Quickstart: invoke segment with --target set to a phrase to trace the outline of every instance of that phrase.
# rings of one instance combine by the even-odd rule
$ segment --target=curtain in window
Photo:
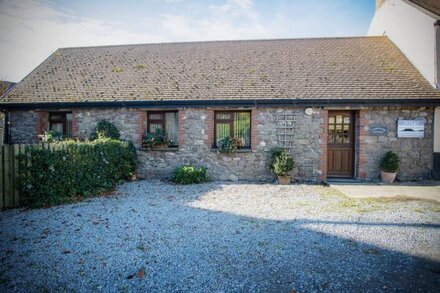
[[[67,137],[71,137],[73,136],[72,131],[72,113],[66,113],[66,135]]]
[[[58,123],[52,122],[50,125],[50,130],[54,131],[60,134],[63,134],[63,123]]]
[[[241,142],[242,147],[250,147],[250,113],[248,112],[237,112],[235,113],[234,114],[234,137],[238,138]]]
[[[165,130],[166,134],[168,137],[173,143],[173,145],[177,145],[178,139],[178,113],[174,112],[167,112],[169,113],[165,113]]]

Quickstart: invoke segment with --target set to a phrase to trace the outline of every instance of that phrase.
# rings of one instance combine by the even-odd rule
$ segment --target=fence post
[[[14,196],[14,207],[19,207],[19,184],[18,180],[19,168],[19,164],[18,155],[20,155],[22,151],[23,147],[23,145],[19,145],[17,144],[15,145],[14,146],[13,154],[14,158],[14,191],[13,189]]]
[[[4,199],[5,197],[4,206],[6,208],[10,208],[14,206],[13,189],[13,178],[12,159],[11,153],[13,153],[13,149],[11,145],[5,145],[4,152],[5,181],[4,184],[5,193]]]
[[[0,210],[3,209],[4,205],[5,194],[4,191],[4,162],[3,157],[4,149],[4,145],[1,145],[0,148]]]

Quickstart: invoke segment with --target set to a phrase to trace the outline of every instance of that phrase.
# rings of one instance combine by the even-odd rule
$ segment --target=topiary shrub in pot
[[[396,173],[399,168],[399,163],[400,161],[398,155],[392,151],[388,151],[384,156],[382,159],[380,166],[380,170],[381,178],[383,183],[393,183],[396,177]]]
[[[100,120],[96,126],[92,131],[89,137],[90,140],[92,141],[99,138],[108,138],[112,139],[119,140],[120,136],[120,133],[117,127],[112,123],[106,120]]]
[[[295,167],[295,163],[292,156],[286,151],[279,148],[272,149],[272,157],[271,162],[269,166],[270,170],[277,176],[277,180],[279,184],[287,185],[291,183],[291,177],[288,173]]]

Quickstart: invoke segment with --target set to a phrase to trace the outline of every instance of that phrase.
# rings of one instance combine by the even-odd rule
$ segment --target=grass
[[[322,200],[333,200],[333,202],[327,206],[331,211],[338,212],[348,212],[365,213],[383,210],[384,211],[400,207],[410,207],[412,211],[419,213],[433,212],[440,213],[440,203],[436,201],[405,196],[370,198],[350,198],[341,192],[331,187],[326,187],[322,186],[317,188]]]

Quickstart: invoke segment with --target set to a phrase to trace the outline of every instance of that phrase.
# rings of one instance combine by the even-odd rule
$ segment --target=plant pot
[[[155,149],[168,149],[169,147],[169,145],[167,144],[159,144],[161,145],[156,145],[152,148]]]
[[[277,178],[278,184],[283,185],[289,185],[291,182],[291,176],[277,176]]]
[[[393,172],[395,173],[383,172],[385,171],[380,171],[381,177],[383,183],[393,183],[396,177],[396,174],[398,173]]]

